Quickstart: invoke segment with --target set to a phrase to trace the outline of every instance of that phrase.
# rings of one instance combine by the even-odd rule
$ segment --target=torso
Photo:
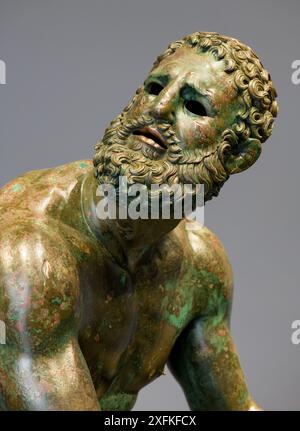
[[[213,256],[218,256],[218,251],[210,256],[204,253],[203,263],[193,263],[193,243],[186,229],[186,221],[183,221],[154,248],[149,251],[136,273],[132,275],[118,264],[101,244],[96,241],[87,229],[80,210],[80,186],[83,176],[93,168],[90,161],[71,163],[59,168],[32,172],[11,182],[0,191],[0,231],[9,225],[25,219],[41,220],[63,237],[76,261],[79,281],[77,302],[78,338],[81,349],[88,365],[99,400],[110,386],[115,392],[136,393],[153,379],[162,374],[172,348],[178,336],[191,320],[200,315],[207,306],[209,293],[213,287],[219,288],[217,279],[213,276],[209,266]],[[208,232],[204,228],[203,247],[206,248],[205,237]],[[10,208],[16,208],[15,212],[6,210]]]

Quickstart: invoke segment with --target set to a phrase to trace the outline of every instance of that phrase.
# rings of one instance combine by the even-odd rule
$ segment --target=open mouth
[[[160,133],[160,132],[155,129],[151,127],[147,126],[133,132],[133,135],[139,136],[143,143],[144,143],[162,152],[163,152],[167,150],[167,146],[163,137]]]

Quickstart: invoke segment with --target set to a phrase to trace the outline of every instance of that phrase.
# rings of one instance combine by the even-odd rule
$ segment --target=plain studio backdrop
[[[296,0],[206,0],[99,0],[0,0],[0,57],[7,65],[7,84],[0,87],[0,186],[22,173],[33,169],[50,167],[73,161],[93,157],[94,145],[111,119],[128,103],[137,88],[144,80],[156,56],[164,50],[170,42],[195,31],[214,31],[235,37],[252,47],[270,73],[277,89],[280,110],[272,137],[265,143],[260,160],[249,171],[231,177],[222,190],[219,197],[205,205],[205,224],[217,234],[225,246],[234,270],[235,286],[232,320],[232,330],[249,387],[256,401],[266,410],[300,410],[300,346],[291,343],[292,322],[300,318],[299,210],[300,156],[299,129],[300,86],[292,83],[292,62],[300,58],[299,35],[300,2]],[[165,374],[140,392],[135,410],[185,410],[189,409],[182,391],[167,369]]]

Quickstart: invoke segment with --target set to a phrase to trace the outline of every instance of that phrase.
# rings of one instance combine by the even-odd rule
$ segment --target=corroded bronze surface
[[[231,268],[222,245],[213,233],[196,222],[185,220],[98,220],[96,212],[98,184],[109,183],[115,185],[120,175],[125,175],[130,183],[153,184],[204,183],[206,201],[216,195],[230,175],[245,170],[257,160],[261,151],[261,145],[271,134],[273,119],[277,115],[276,93],[269,75],[251,49],[234,39],[212,33],[196,33],[172,44],[157,60],[148,77],[124,111],[110,124],[102,140],[97,145],[94,160],[75,162],[55,168],[30,172],[11,181],[0,191],[0,319],[6,324],[6,345],[0,345],[0,408],[11,410],[130,410],[134,404],[139,390],[161,374],[167,363],[184,390],[191,410],[256,410],[257,406],[249,393],[229,329],[229,323],[233,284]]]

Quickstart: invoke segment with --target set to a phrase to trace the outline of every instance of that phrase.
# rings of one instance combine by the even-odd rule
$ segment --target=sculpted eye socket
[[[201,116],[208,116],[206,109],[201,103],[195,100],[188,100],[184,102],[185,108],[190,112],[196,115]]]
[[[157,95],[162,91],[164,87],[160,84],[156,82],[150,82],[146,87],[147,94],[148,93],[152,95]]]

